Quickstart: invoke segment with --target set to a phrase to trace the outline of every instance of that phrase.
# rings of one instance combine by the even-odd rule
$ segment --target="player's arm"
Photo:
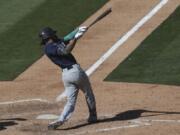
[[[66,44],[67,43],[71,40],[73,40],[75,36],[79,30],[80,29],[76,29],[70,33],[63,38],[63,40]]]
[[[63,38],[63,44],[64,42],[65,46],[59,46],[57,50],[57,53],[60,55],[66,55],[70,53],[71,53],[71,52],[75,46],[78,39],[84,34],[87,29],[87,27],[83,26],[84,27],[79,27],[79,28],[70,33],[66,36]]]
[[[56,51],[58,55],[68,55],[70,52],[71,54],[71,52],[75,46],[76,45],[77,39],[75,38],[71,40],[70,40],[68,44],[65,45],[63,42],[57,46],[55,47],[57,47]]]
[[[77,40],[81,37],[83,37],[81,36],[85,33],[81,31],[78,31],[75,35],[73,39],[72,38],[66,46],[65,49],[65,54],[68,54],[72,51],[76,44]]]
[[[68,42],[70,43],[66,45],[64,52],[64,54],[68,54],[72,51],[76,44],[77,40],[76,38],[73,39]]]
[[[63,40],[66,44],[66,41],[68,44],[69,41],[74,39],[74,38],[78,39],[87,31],[87,27],[85,26],[81,26],[83,27],[80,27],[76,29],[64,37]]]

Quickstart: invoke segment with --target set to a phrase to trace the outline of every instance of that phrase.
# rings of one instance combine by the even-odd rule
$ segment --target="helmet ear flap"
[[[41,45],[45,45],[49,39],[49,38],[45,39],[42,39],[41,41]]]

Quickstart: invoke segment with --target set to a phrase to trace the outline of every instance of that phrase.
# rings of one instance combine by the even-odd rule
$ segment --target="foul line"
[[[101,58],[100,56],[100,59],[95,62],[86,72],[89,77],[104,61],[113,54],[113,51],[114,53],[117,49],[118,48],[129,38],[138,30],[150,19],[165,5],[168,1],[169,0],[160,0],[162,1],[158,4],[145,16],[129,31],[121,38],[105,53]]]
[[[19,103],[28,102],[38,101],[38,102],[51,103],[49,101],[42,99],[26,99],[24,100],[11,101],[5,102],[1,102],[0,105],[6,105]]]

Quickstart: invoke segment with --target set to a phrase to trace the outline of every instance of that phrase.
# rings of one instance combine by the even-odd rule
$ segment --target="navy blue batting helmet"
[[[51,38],[52,37],[56,35],[56,31],[49,27],[44,27],[46,28],[43,28],[41,32],[40,31],[39,36],[43,39]]]
[[[56,35],[56,31],[49,27],[46,27],[44,28],[40,31],[39,36],[42,40],[41,44],[45,44],[48,39],[51,38],[55,37]]]

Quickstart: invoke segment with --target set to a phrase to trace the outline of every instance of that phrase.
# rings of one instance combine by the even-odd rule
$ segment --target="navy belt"
[[[73,65],[71,65],[65,68],[63,69],[68,69],[69,70],[73,68]]]
[[[73,65],[68,66],[64,68],[61,69],[64,70],[69,70],[73,68],[74,68],[75,65],[76,65],[78,64],[73,64]]]

